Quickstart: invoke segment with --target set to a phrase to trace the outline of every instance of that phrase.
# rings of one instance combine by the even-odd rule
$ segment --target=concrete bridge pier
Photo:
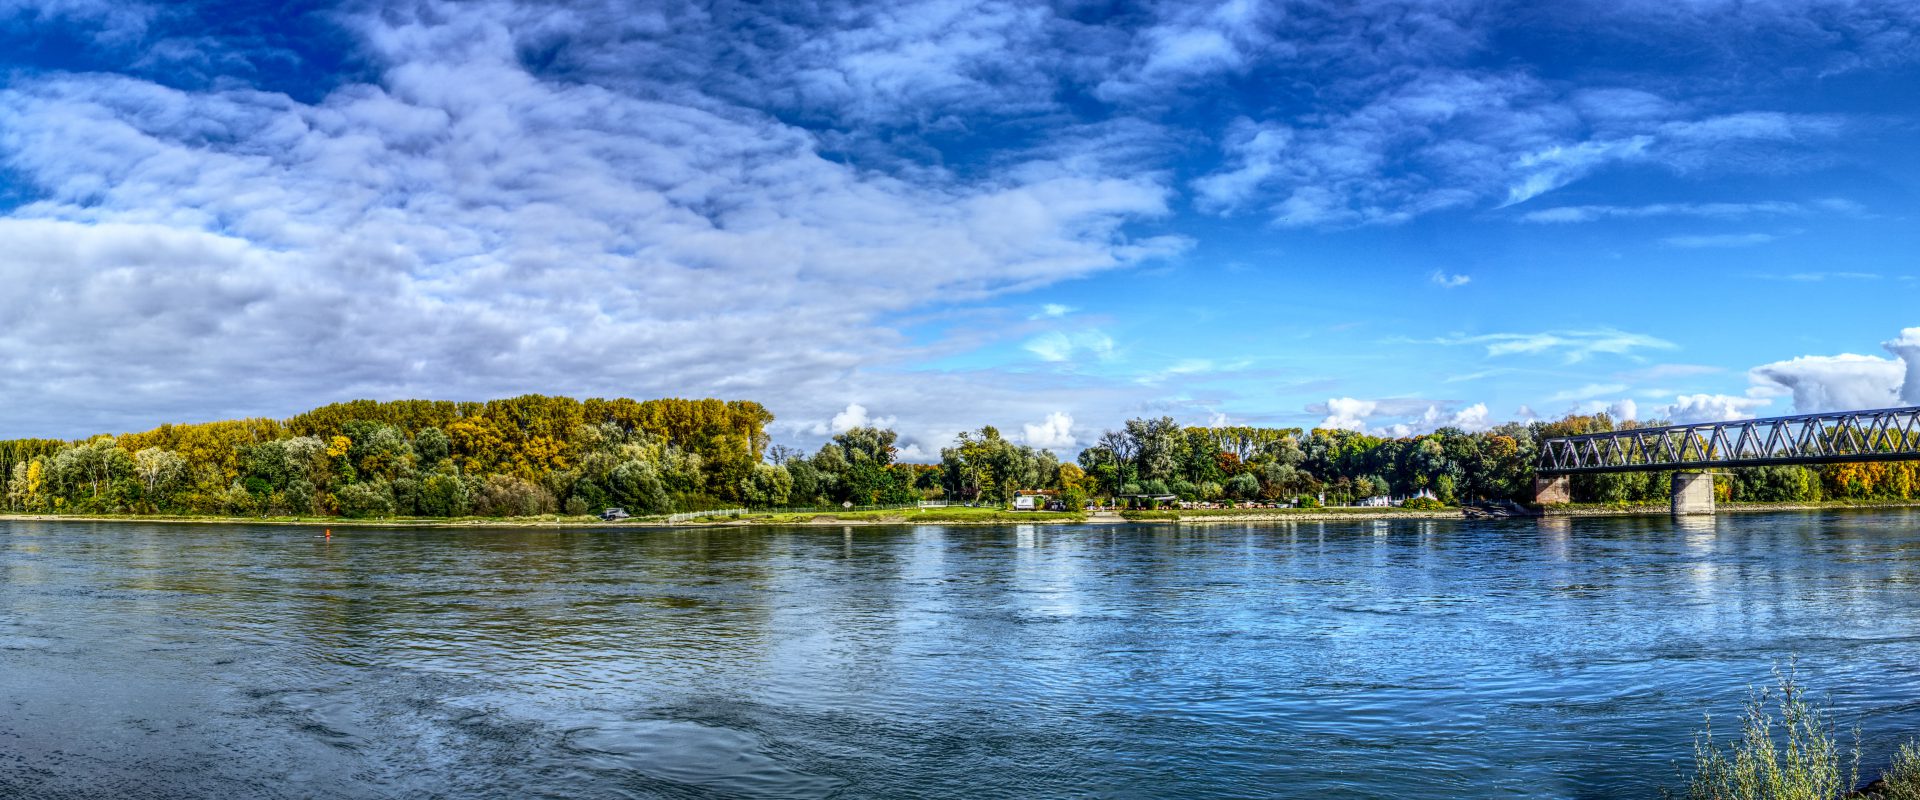
[[[1535,502],[1540,505],[1565,504],[1572,502],[1571,489],[1571,475],[1556,475],[1548,477],[1535,477],[1534,482]]]
[[[1714,482],[1712,473],[1702,472],[1675,472],[1672,477],[1671,492],[1672,514],[1677,516],[1700,515],[1715,515]]]

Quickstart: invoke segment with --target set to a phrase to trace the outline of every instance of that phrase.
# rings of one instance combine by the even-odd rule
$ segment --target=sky
[[[894,0],[884,3],[143,3],[136,0],[0,0],[0,437],[71,437],[241,416],[279,417],[353,398],[478,400],[524,394],[755,399],[776,413],[775,441],[807,448],[852,425],[896,428],[904,460],[933,460],[956,433],[991,423],[1010,438],[1069,456],[1128,417],[1169,415],[1182,423],[1342,427],[1389,436],[1606,410],[1624,419],[1691,421],[1920,403],[1920,142],[1920,5],[1906,0],[1665,0],[1048,3]]]

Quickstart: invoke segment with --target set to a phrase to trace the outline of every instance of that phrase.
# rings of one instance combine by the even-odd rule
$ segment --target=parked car
[[[630,516],[626,509],[618,507],[610,507],[603,510],[600,515],[600,518],[605,521],[613,521],[630,518]]]

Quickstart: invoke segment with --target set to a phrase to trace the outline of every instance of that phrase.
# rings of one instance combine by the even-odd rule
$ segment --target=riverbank
[[[1419,511],[1385,508],[1284,509],[1149,511],[1131,511],[1082,514],[1055,512],[1017,512],[985,507],[948,507],[940,508],[766,513],[702,518],[678,522],[650,519],[633,519],[610,522],[594,517],[549,516],[510,518],[408,518],[354,519],[331,517],[220,517],[216,516],[0,514],[0,520],[118,523],[220,524],[444,529],[448,528],[636,528],[651,529],[713,527],[794,526],[1072,524],[1170,523],[1191,524],[1291,521],[1327,521],[1385,519],[1458,519],[1461,515],[1458,509]]]
[[[1316,522],[1409,519],[1460,519],[1463,513],[1457,508],[1422,511],[1390,508],[1250,509],[1208,509],[1110,512],[1087,514],[1052,512],[1013,512],[995,508],[946,507],[942,508],[767,513],[755,513],[672,522],[656,519],[633,519],[610,522],[591,516],[575,516],[353,519],[334,517],[248,517],[90,514],[85,515],[0,513],[0,521],[60,521],[65,522],[270,525],[321,527],[423,528],[543,528],[566,529],[796,526],[1076,524],[1231,524],[1255,522]],[[1719,513],[1753,513],[1920,508],[1920,501],[1721,503],[1716,506]],[[1547,517],[1587,517],[1669,515],[1667,504],[1569,504],[1544,507],[1540,512]]]
[[[1716,502],[1715,507],[1716,513],[1757,513],[1862,509],[1883,509],[1920,508],[1920,500],[1906,501],[1830,501],[1766,503],[1756,502]],[[1542,515],[1550,517],[1586,517],[1609,516],[1671,515],[1671,506],[1665,502],[1644,504],[1559,504],[1542,507]]]

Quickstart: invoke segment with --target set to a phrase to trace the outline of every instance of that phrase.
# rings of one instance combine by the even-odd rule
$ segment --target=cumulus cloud
[[[1733,403],[1744,413],[1776,397],[1791,397],[1795,413],[1813,413],[1881,408],[1899,405],[1920,405],[1920,327],[1902,329],[1896,337],[1880,343],[1894,358],[1847,353],[1829,356],[1809,355],[1753,367],[1748,373],[1750,384],[1746,403]],[[1717,401],[1732,403],[1741,399],[1715,397]]]
[[[1308,412],[1326,415],[1315,428],[1330,430],[1348,430],[1389,437],[1404,437],[1432,431],[1442,427],[1456,427],[1470,432],[1485,430],[1492,426],[1488,408],[1483,402],[1455,410],[1430,401],[1402,398],[1380,400],[1340,397],[1307,406]]]
[[[1430,282],[1440,287],[1449,289],[1464,286],[1471,282],[1472,278],[1464,274],[1450,274],[1444,271],[1436,270],[1429,277]]]
[[[1051,412],[1039,424],[1029,423],[1023,425],[1023,442],[1034,447],[1059,451],[1065,451],[1075,447],[1078,441],[1072,431],[1074,423],[1073,417],[1065,412]]]
[[[1329,399],[1323,403],[1308,407],[1308,412],[1325,413],[1325,417],[1316,427],[1329,430],[1347,430],[1362,432],[1366,430],[1368,419],[1374,415],[1379,407],[1379,402],[1348,397]]]
[[[1615,420],[1637,420],[1641,417],[1638,403],[1629,397],[1616,400],[1588,400],[1574,406],[1570,412],[1589,415],[1605,413]]]
[[[1805,356],[1755,367],[1748,373],[1761,395],[1777,392],[1791,395],[1796,413],[1808,413],[1888,407],[1896,403],[1907,371],[1900,361],[1865,355],[1843,354],[1835,356]]]
[[[843,410],[836,414],[828,422],[815,424],[810,431],[818,436],[834,435],[858,428],[874,427],[889,428],[895,424],[897,418],[889,416],[872,416],[864,405],[857,403],[850,403]]]
[[[1524,201],[1620,166],[1678,174],[1795,172],[1852,130],[1853,119],[1758,109],[1666,79],[1636,85],[1632,69],[1595,82],[1487,57],[1513,24],[1640,42],[1641,31],[1604,9],[1514,18],[1468,3],[1149,2],[1099,20],[1075,6],[971,0],[788,4],[416,3],[328,12],[324,40],[292,53],[206,23],[186,4],[0,0],[0,28],[22,37],[54,24],[91,47],[83,74],[37,64],[0,87],[0,168],[8,184],[0,250],[0,428],[61,435],[234,414],[279,415],[350,396],[483,398],[523,392],[750,397],[770,404],[790,436],[835,427],[848,397],[891,412],[926,443],[987,417],[1014,426],[1070,407],[1084,419],[1117,419],[1150,408],[1201,414],[1219,399],[1170,383],[1042,370],[908,370],[955,346],[901,320],[1134,267],[1183,252],[1190,241],[1156,233],[1187,192],[1204,213],[1257,215],[1283,227],[1390,224],[1445,210]],[[1726,3],[1646,4],[1647,25],[1688,44],[1719,29],[1808,49],[1836,30],[1848,46],[1818,45],[1834,58],[1911,59],[1912,9],[1889,0],[1797,0],[1734,13]],[[1647,334],[1584,329],[1450,337],[1495,356],[1638,357],[1674,346]],[[1100,331],[1044,331],[1072,308],[980,311],[1035,323],[970,334],[1056,363],[1117,358],[1115,341]],[[1801,201],[1794,212],[1763,203],[1562,212],[1577,217],[1676,215],[1720,220],[1859,210],[1843,201]],[[1374,428],[1445,423],[1464,412],[1446,403],[1384,401],[1370,414]],[[1767,59],[1769,50],[1718,38],[1721,57]],[[1223,82],[1264,87],[1255,103],[1216,90]]]
[[[1920,406],[1920,327],[1902,329],[1899,336],[1883,343],[1885,349],[1899,358],[1904,366],[1904,372],[1900,385],[1899,398],[1901,403],[1908,406]]]
[[[275,414],[356,396],[488,397],[522,392],[753,397],[804,414],[853,370],[898,358],[904,343],[876,320],[933,299],[981,298],[1126,266],[1179,250],[1177,239],[1131,239],[1123,226],[1166,213],[1168,192],[1151,177],[1100,174],[1063,161],[1029,160],[974,179],[907,179],[825,158],[816,135],[725,99],[609,81],[556,80],[528,71],[518,49],[546,33],[512,6],[485,3],[449,15],[437,6],[347,19],[376,66],[371,82],[346,84],[311,102],[241,87],[186,91],[122,75],[74,74],[15,79],[0,94],[0,165],[36,196],[5,219],[4,283],[8,329],[0,334],[0,391],[39,401],[7,404],[0,424],[64,435],[212,414]],[[1088,334],[1068,342],[1101,356],[1112,344]],[[569,43],[568,59],[594,55]]]
[[[1677,424],[1690,424],[1748,419],[1756,416],[1757,411],[1770,403],[1770,399],[1718,394],[1693,394],[1676,397],[1673,403],[1662,409],[1660,415]]]

